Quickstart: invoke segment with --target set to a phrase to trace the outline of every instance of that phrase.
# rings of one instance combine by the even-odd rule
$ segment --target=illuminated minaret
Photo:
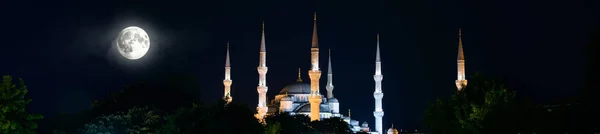
[[[315,11],[314,18],[314,25],[312,42],[311,53],[311,70],[309,70],[310,83],[311,87],[311,93],[309,97],[310,106],[311,112],[310,110],[310,115],[311,121],[316,121],[320,120],[320,105],[322,101],[322,98],[319,92],[319,82],[321,74],[321,72],[319,68],[319,54],[318,41],[317,34],[316,17],[316,13]]]
[[[225,77],[223,81],[224,87],[224,94],[223,98],[227,103],[231,103],[232,99],[230,91],[232,83],[232,81],[230,77],[230,64],[229,47],[229,42],[227,42],[226,62],[225,65]]]
[[[260,54],[259,67],[258,65],[257,69],[259,76],[259,81],[257,89],[257,91],[259,95],[259,100],[257,108],[257,113],[256,117],[260,120],[262,120],[266,114],[268,109],[267,104],[266,98],[266,94],[268,90],[268,88],[266,84],[266,76],[268,69],[266,65],[266,53],[265,40],[264,27],[264,23],[263,21],[262,28],[262,34],[261,39]]]
[[[384,133],[383,132],[382,125],[382,118],[384,114],[384,112],[382,108],[382,101],[383,95],[384,95],[382,91],[381,84],[383,77],[381,70],[380,50],[379,47],[379,34],[377,34],[377,40],[376,61],[376,66],[374,78],[375,82],[375,90],[374,94],[375,102],[375,111],[373,112],[375,119],[375,130],[380,134]]]
[[[463,52],[462,41],[462,32],[460,28],[459,30],[459,45],[458,49],[457,66],[457,79],[455,82],[456,85],[458,90],[460,91],[466,87],[467,83],[467,81],[465,75],[465,61]]]
[[[326,88],[327,92],[327,97],[328,99],[333,98],[334,98],[333,92],[332,92],[334,88],[333,84],[332,83],[332,72],[331,55],[331,51],[329,48],[329,54],[328,65],[327,80],[327,84]]]

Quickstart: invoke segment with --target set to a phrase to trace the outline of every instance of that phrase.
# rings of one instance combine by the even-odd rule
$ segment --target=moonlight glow
[[[149,38],[147,34],[144,30],[140,28],[135,26],[131,26],[126,28],[121,31],[118,37],[116,45],[121,55],[128,59],[132,60],[136,60],[143,57],[148,51],[150,46],[150,42]]]

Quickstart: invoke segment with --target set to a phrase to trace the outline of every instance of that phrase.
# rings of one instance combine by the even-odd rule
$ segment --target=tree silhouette
[[[188,105],[196,100],[200,98],[195,94],[191,94],[182,88],[179,88],[179,85],[175,83],[171,84],[153,84],[145,82],[141,82],[125,86],[120,92],[110,94],[110,99],[100,100],[94,101],[92,107],[93,115],[98,116],[104,114],[110,114],[115,112],[120,111],[126,110],[133,107],[153,106],[159,109],[166,111],[171,111],[183,106]],[[166,99],[156,99],[158,98],[168,98]]]
[[[265,128],[264,134],[280,134],[281,132],[281,124],[278,122],[274,122],[276,123],[268,124],[266,125]]]
[[[141,108],[135,107],[123,112],[119,112],[105,116],[100,116],[91,122],[84,125],[83,133],[95,134],[100,133],[144,133],[149,134],[156,133],[162,124],[163,126],[164,121],[163,117],[157,109],[147,107]]]
[[[201,133],[210,133],[233,134],[251,134],[262,133],[263,129],[261,125],[253,115],[253,112],[245,106],[234,103],[232,103],[225,105],[224,101],[220,100],[215,104],[211,105],[195,104],[189,107],[184,107],[179,109],[175,112],[167,117],[167,124],[164,125],[162,132],[165,133],[186,133],[190,134]]]
[[[284,134],[293,133],[307,133],[311,131],[310,125],[311,125],[310,119],[308,116],[302,115],[291,115],[288,113],[278,113],[276,114],[270,115],[265,118],[265,120],[267,125],[272,124],[280,124],[280,133]]]
[[[516,133],[520,131],[520,126],[518,117],[521,117],[518,108],[516,107],[515,92],[507,90],[503,85],[499,84],[494,81],[486,79],[480,75],[475,75],[464,90],[455,92],[448,100],[439,99],[429,107],[425,114],[425,120],[432,133],[470,133],[474,134],[485,133]]]
[[[344,134],[351,133],[351,131],[349,127],[349,124],[343,121],[341,118],[337,117],[333,117],[331,118],[323,119],[319,121],[315,121],[311,122],[311,126],[312,126],[314,132],[318,133],[329,134]]]
[[[265,118],[266,122],[266,130],[271,133],[275,127],[274,124],[279,125],[279,133],[287,134],[289,133],[302,134],[306,133],[333,134],[344,134],[352,132],[349,127],[349,124],[344,121],[338,117],[334,117],[311,122],[309,117],[301,114],[291,115],[288,113],[278,113],[276,114],[270,115]]]
[[[600,107],[597,106],[600,105],[600,101],[597,96],[600,94],[600,53],[600,27],[595,28],[590,30],[589,37],[589,42],[585,48],[586,52],[585,54],[586,62],[584,68],[584,87],[580,89],[579,96],[579,101],[581,104],[581,108],[578,112],[578,114],[581,114],[579,119],[578,117],[575,122],[571,123],[574,127],[573,126],[572,130],[581,130],[581,133],[600,133],[600,127],[593,123],[586,123],[588,122],[592,122],[600,120]]]
[[[11,133],[15,134],[24,133],[34,133],[38,126],[37,125],[36,121],[41,119],[44,117],[39,114],[31,114],[26,111],[26,105],[30,103],[32,99],[25,98],[25,96],[28,92],[27,87],[22,79],[19,79],[19,84],[18,88],[15,84],[13,84],[12,76],[6,75],[2,77],[2,81],[0,84],[0,133],[4,133],[8,134]]]

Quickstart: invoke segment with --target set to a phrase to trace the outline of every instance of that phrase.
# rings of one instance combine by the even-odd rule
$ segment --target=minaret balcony
[[[384,95],[382,92],[376,92],[373,94],[375,99],[382,99]]]
[[[260,94],[265,93],[268,91],[268,87],[264,86],[258,86],[257,89],[258,93],[262,93]]]
[[[334,88],[334,86],[332,85],[327,85],[326,88],[326,90],[333,90]]]
[[[309,76],[311,80],[312,83],[312,80],[316,80],[318,83],[319,78],[320,80],[321,75],[321,71],[317,70],[309,70]]]
[[[374,111],[373,113],[375,117],[380,118],[384,116],[384,112],[382,111]]]
[[[315,96],[309,96],[309,103],[312,104],[316,104],[320,105],[320,104],[322,101],[322,97],[319,95]]]
[[[225,86],[227,86],[228,87],[232,85],[232,80],[223,80],[224,87]]]
[[[268,70],[268,67],[263,67],[259,66],[258,68],[257,66],[257,70],[259,74],[266,74]]]
[[[374,80],[377,81],[382,81],[383,77],[383,75],[374,75]]]

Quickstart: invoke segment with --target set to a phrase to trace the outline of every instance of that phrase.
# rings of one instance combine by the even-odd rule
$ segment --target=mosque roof
[[[398,134],[399,132],[397,129],[393,128],[389,128],[387,132],[389,133],[387,134]]]
[[[280,92],[280,94],[310,94],[310,84],[306,83],[298,82],[291,84],[284,87]]]
[[[393,124],[392,123],[392,127],[388,129],[387,133],[390,134],[397,134],[400,132],[398,130],[394,128]]]
[[[297,112],[310,112],[311,105],[310,104],[306,104],[299,108]],[[320,112],[330,112],[329,107],[328,107],[321,105],[320,106]]]

